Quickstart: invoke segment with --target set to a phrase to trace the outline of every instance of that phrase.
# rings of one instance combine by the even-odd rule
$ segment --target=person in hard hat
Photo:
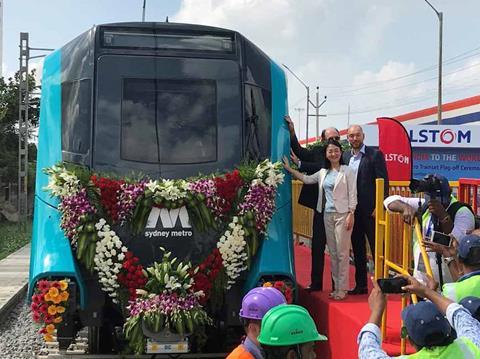
[[[448,267],[453,278],[456,282],[444,284],[442,289],[443,295],[457,302],[468,296],[480,297],[480,235],[469,234],[463,238],[461,242],[456,246],[447,247],[433,242],[423,241],[428,250],[438,253],[444,257],[444,262],[448,263]]]
[[[414,354],[401,357],[403,358],[435,358],[439,359],[456,358],[480,358],[480,322],[473,318],[469,311],[460,305],[443,296],[434,290],[422,284],[412,277],[405,277],[408,281],[408,285],[402,288],[407,292],[430,300],[407,306],[402,312],[402,318],[404,322],[403,334],[407,335],[411,343],[418,352]],[[386,296],[381,291],[376,281],[373,281],[374,288],[368,300],[371,310],[371,315],[368,323],[362,328],[358,337],[359,349],[359,359],[381,358],[390,358],[381,348],[380,328],[382,317],[386,304]],[[452,326],[456,331],[456,337],[453,331]]]
[[[459,303],[461,305],[468,310],[471,314],[476,320],[480,321],[480,298],[478,297],[470,296],[462,299]]]
[[[258,340],[264,351],[266,359],[312,359],[316,358],[314,347],[316,341],[324,341],[328,339],[324,336],[319,334],[313,319],[305,308],[297,305],[290,304],[275,307],[269,310],[262,320],[260,333]]]
[[[261,321],[265,314],[272,308],[279,305],[286,304],[286,300],[283,294],[278,290],[272,287],[257,287],[249,291],[244,297],[242,301],[242,306],[239,315],[245,330],[246,336],[242,343],[233,350],[226,359],[264,359],[263,351],[257,339],[260,333]]]

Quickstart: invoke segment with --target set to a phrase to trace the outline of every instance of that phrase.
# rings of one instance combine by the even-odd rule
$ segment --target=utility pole
[[[306,114],[306,142],[308,145],[309,133],[309,117],[316,117],[316,134],[317,140],[319,135],[319,117],[326,117],[326,115],[319,115],[319,108],[326,102],[327,96],[325,96],[323,101],[319,104],[319,86],[316,87],[317,92],[316,93],[316,103],[314,104],[310,99],[310,88],[287,66],[284,63],[283,66],[302,84],[305,88],[307,93]],[[310,104],[314,107],[316,111],[315,115],[309,113]]]
[[[438,18],[439,22],[439,46],[438,55],[439,59],[438,68],[438,97],[437,118],[437,124],[441,125],[442,119],[442,59],[443,37],[443,12],[439,12],[428,0],[424,0],[432,9],[436,14]]]
[[[319,112],[320,107],[326,102],[327,98],[327,96],[324,96],[324,100],[320,103],[319,98],[319,88],[317,85],[316,90],[316,102],[314,105],[312,102],[312,105],[315,109],[315,116],[314,114],[308,116],[316,117],[316,139],[317,141],[320,135],[319,130],[319,118],[322,117],[326,117],[326,115],[320,115]],[[307,140],[308,142],[308,137]]]
[[[142,15],[142,22],[145,22],[145,14],[146,4],[146,0],[143,0]]]
[[[348,104],[348,110],[347,125],[347,129],[350,125],[350,104]]]
[[[28,149],[29,127],[29,109],[30,101],[29,76],[29,60],[31,59],[44,57],[45,55],[30,56],[30,50],[47,51],[53,51],[53,49],[37,48],[33,48],[29,47],[29,33],[20,32],[19,81],[19,142],[18,165],[18,202],[17,207],[20,222],[26,221],[28,213]]]
[[[17,208],[19,215],[19,221],[22,222],[26,220],[28,205],[27,186],[28,182],[28,129],[29,125],[28,120],[29,98],[28,77],[29,43],[29,37],[28,33],[20,33],[20,55],[19,59],[20,63],[19,74],[19,142],[18,165],[18,203]]]

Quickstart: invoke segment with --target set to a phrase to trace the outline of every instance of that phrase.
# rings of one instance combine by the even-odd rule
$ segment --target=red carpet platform
[[[308,309],[317,324],[318,329],[321,334],[325,334],[328,338],[328,342],[320,342],[317,346],[317,357],[322,358],[343,359],[358,358],[358,346],[356,341],[359,331],[367,321],[370,313],[367,295],[351,296],[342,301],[336,301],[328,298],[328,294],[331,290],[330,267],[329,257],[327,256],[325,261],[324,284],[324,292],[308,292],[304,289],[310,284],[311,253],[310,249],[304,246],[295,246],[295,261],[296,275],[299,291],[299,302]],[[389,297],[387,312],[387,336],[383,342],[383,347],[389,355],[400,355],[400,335],[401,321],[400,317],[401,305],[400,296]],[[354,284],[354,268],[351,267],[350,276],[351,288]],[[412,353],[412,349],[407,347],[408,352]]]

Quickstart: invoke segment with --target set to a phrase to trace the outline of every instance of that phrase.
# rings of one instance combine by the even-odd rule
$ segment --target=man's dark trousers
[[[314,211],[313,222],[313,231],[311,247],[311,258],[312,262],[311,275],[311,286],[314,288],[323,289],[323,280],[324,264],[326,241],[325,227],[324,225],[323,214],[318,212],[317,210],[312,210]]]
[[[366,236],[371,250],[372,256],[374,256],[375,250],[375,219],[371,216],[371,212],[357,210],[355,211],[354,224],[351,239],[355,265],[355,282],[357,288],[367,288],[367,261],[366,240],[365,236]]]

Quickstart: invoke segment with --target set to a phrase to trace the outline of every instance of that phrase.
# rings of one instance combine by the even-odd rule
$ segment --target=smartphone
[[[441,232],[433,231],[431,238],[431,241],[445,246],[451,246],[452,237],[449,235],[445,234]]]
[[[405,291],[401,289],[403,287],[409,284],[408,283],[408,282],[405,278],[401,277],[394,277],[396,278],[378,279],[377,282],[378,284],[384,294],[392,294],[405,293]]]

